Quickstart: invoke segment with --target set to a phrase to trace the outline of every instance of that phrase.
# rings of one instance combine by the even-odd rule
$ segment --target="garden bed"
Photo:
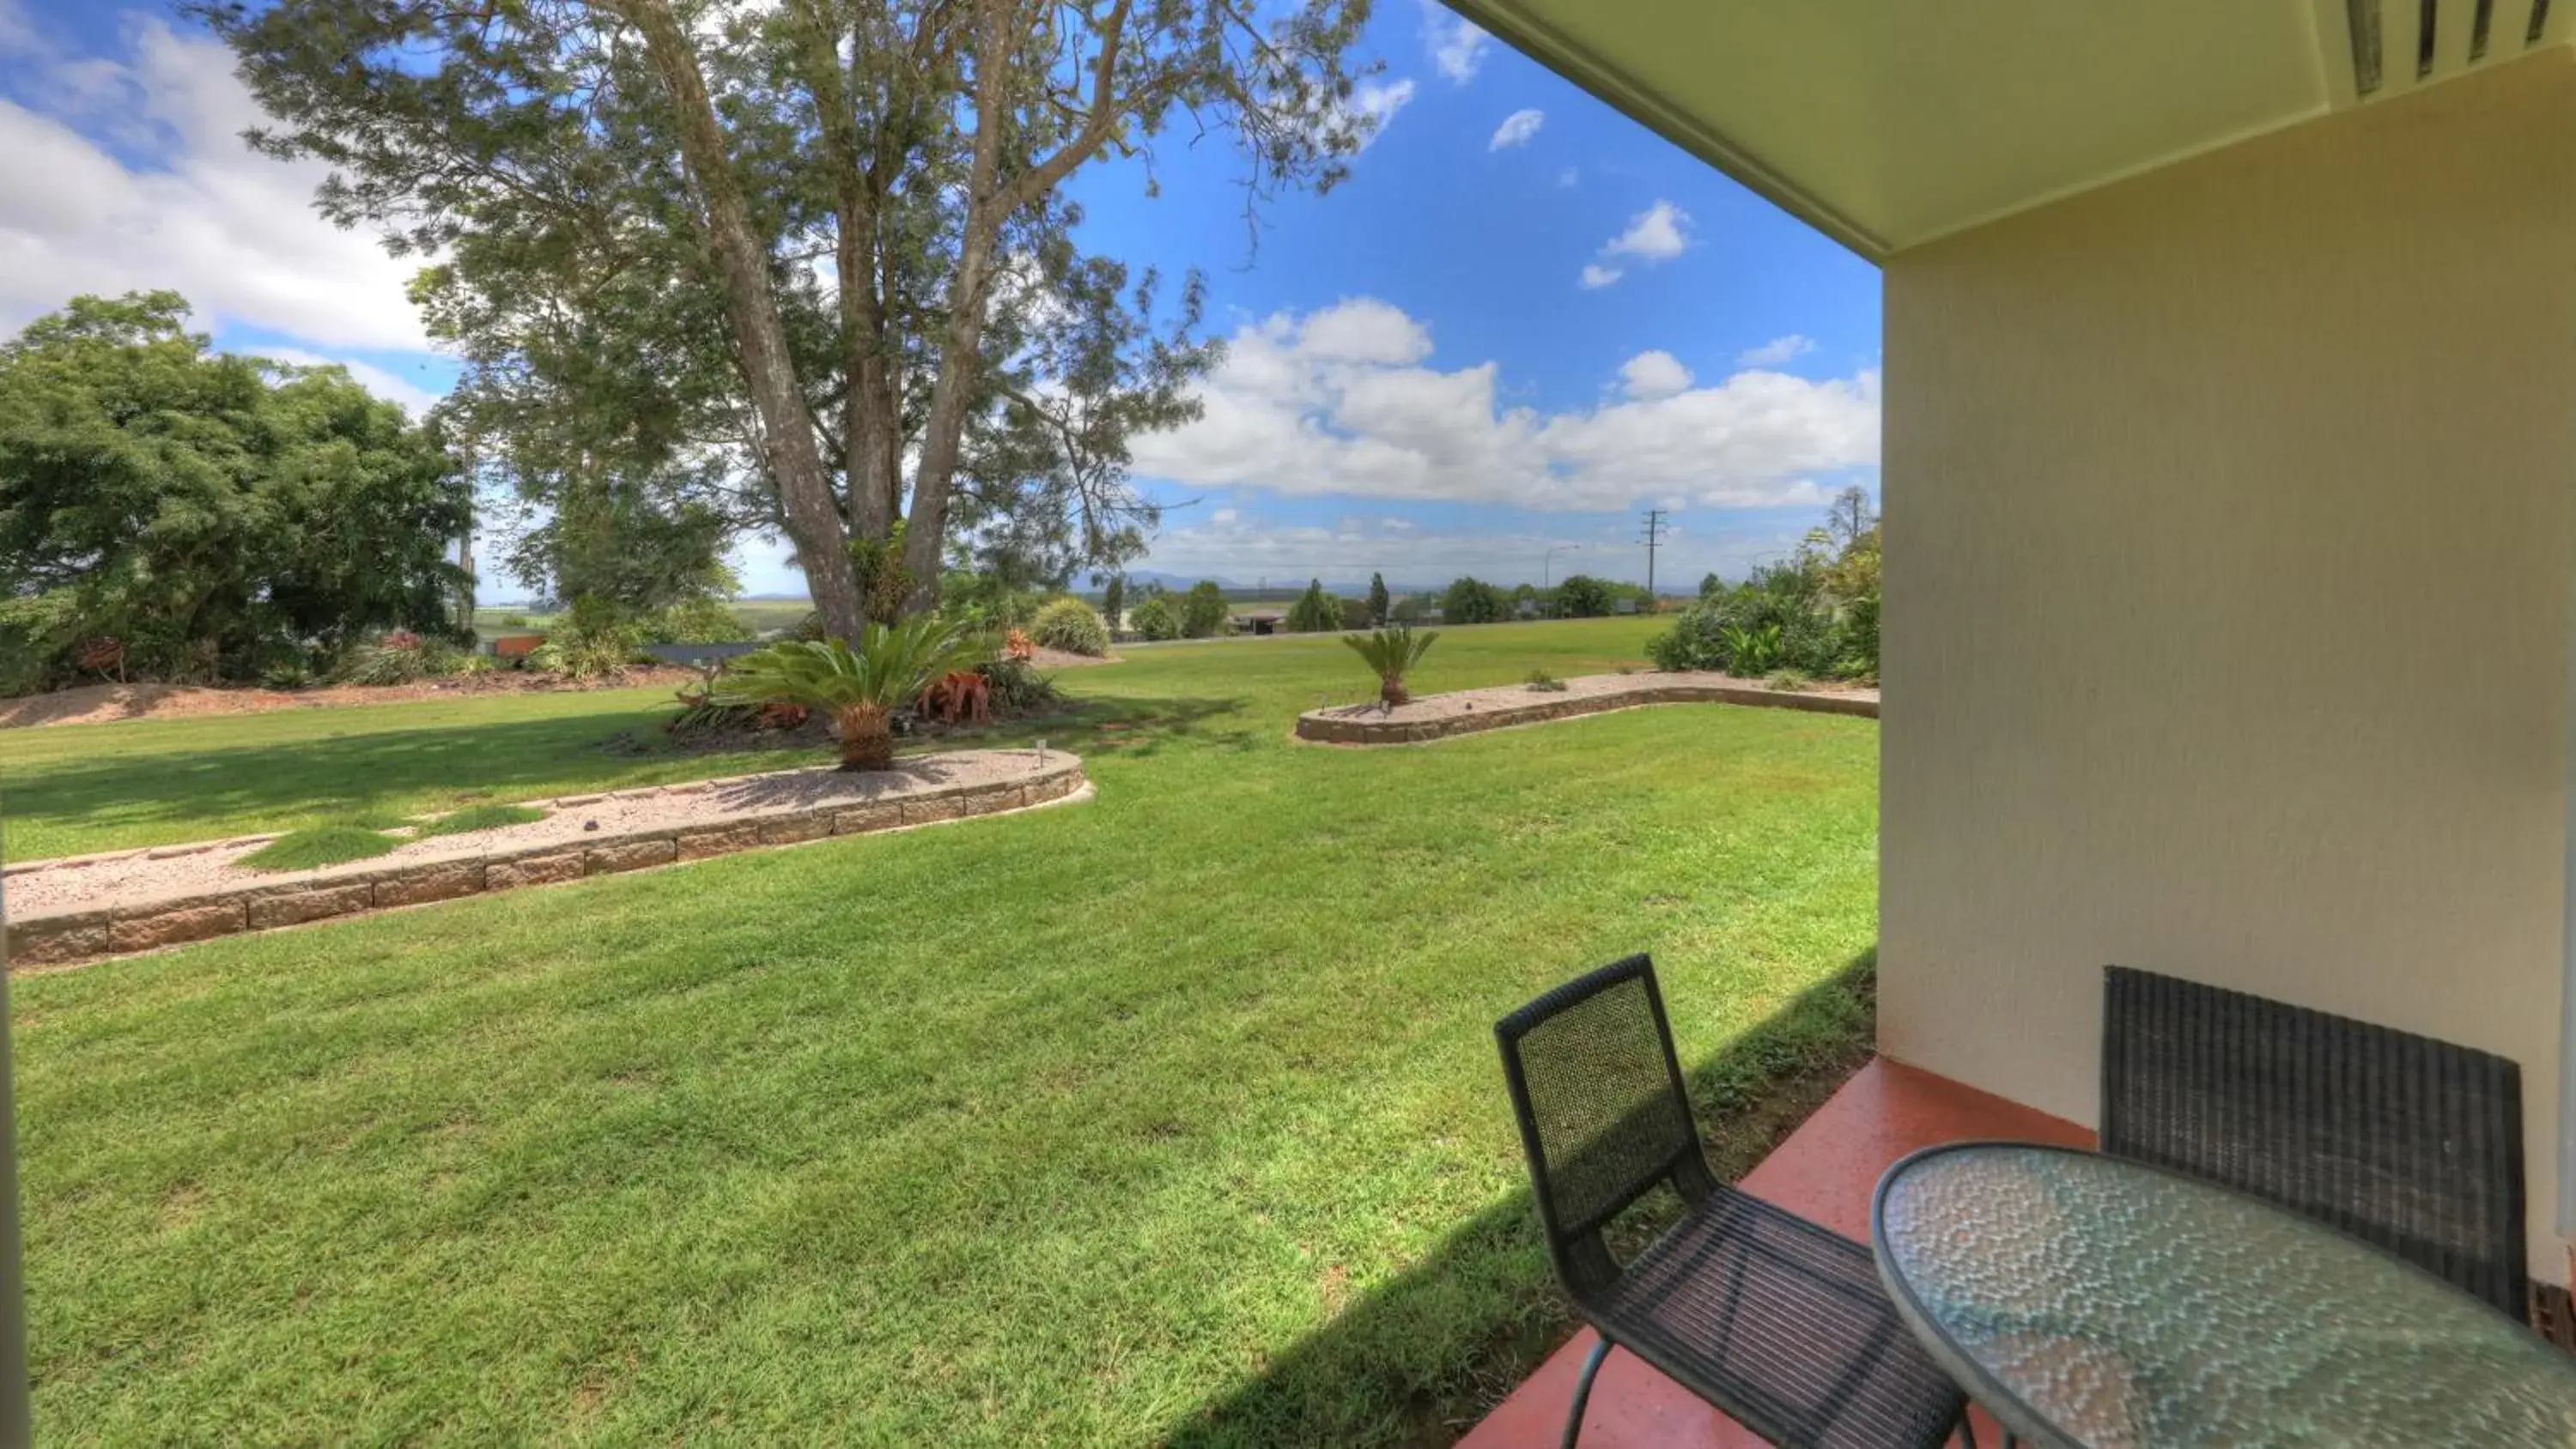
[[[1880,692],[1875,688],[1823,685],[1800,690],[1777,689],[1761,682],[1712,673],[1643,672],[1566,678],[1561,690],[1538,690],[1526,684],[1501,686],[1418,697],[1392,711],[1372,702],[1310,710],[1297,717],[1295,736],[1314,742],[1356,745],[1421,743],[1483,730],[1538,723],[1651,704],[1717,702],[1878,717]]]
[[[0,701],[0,729],[115,722],[154,718],[261,713],[272,711],[523,693],[577,692],[659,685],[675,688],[699,678],[697,671],[679,666],[634,666],[618,674],[584,679],[549,673],[506,669],[392,685],[328,685],[289,691],[252,687],[218,687],[141,683],[100,683]]]
[[[274,837],[266,835],[20,863],[6,868],[6,944],[11,968],[66,965],[250,930],[654,866],[756,848],[1018,810],[1072,797],[1086,786],[1079,758],[1060,751],[997,750],[921,756],[881,773],[807,769],[527,802],[547,814],[537,821],[410,840],[384,855],[310,870],[262,871],[238,863]]]

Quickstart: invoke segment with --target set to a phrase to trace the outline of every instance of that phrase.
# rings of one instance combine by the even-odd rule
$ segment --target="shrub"
[[[1037,644],[1023,629],[1009,628],[1004,635],[1003,654],[1008,659],[1024,662],[1034,660]]]
[[[1452,583],[1444,594],[1442,607],[1444,622],[1466,624],[1497,622],[1505,616],[1505,602],[1502,593],[1493,586],[1471,577],[1462,577]]]
[[[665,644],[703,644],[736,642],[750,639],[754,632],[743,617],[722,601],[711,598],[702,598],[672,605],[644,625],[643,642]]]
[[[1360,655],[1364,662],[1380,679],[1382,704],[1390,709],[1408,703],[1410,698],[1404,679],[1438,638],[1437,632],[1417,634],[1408,626],[1393,626],[1370,633],[1343,635],[1342,641]]]
[[[1180,626],[1182,635],[1191,638],[1215,637],[1225,632],[1230,612],[1221,588],[1214,581],[1202,580],[1192,586],[1182,598],[1180,609]]]
[[[234,862],[248,869],[271,871],[303,870],[382,855],[394,850],[399,842],[379,832],[361,826],[341,824],[290,831]]]
[[[335,675],[340,682],[364,686],[396,686],[416,681],[425,675],[424,653],[418,636],[405,632],[388,635],[376,642],[356,644],[342,657]]]
[[[1813,678],[1802,670],[1790,668],[1773,671],[1765,680],[1766,686],[1774,690],[1789,692],[1799,692],[1812,688]]]
[[[1391,622],[1410,625],[1421,622],[1427,607],[1424,597],[1420,595],[1407,595],[1395,602],[1390,612]]]
[[[500,620],[500,628],[516,630],[524,630],[530,626],[530,620],[527,615],[520,613],[505,613]]]
[[[894,711],[912,703],[930,682],[953,670],[971,667],[984,648],[976,635],[930,616],[917,616],[894,625],[870,624],[856,648],[842,641],[783,642],[734,660],[709,693],[711,702],[730,706],[788,704],[825,713],[831,717],[844,770],[891,769],[894,757],[892,729]],[[1097,629],[1097,616],[1074,600]]]
[[[1562,617],[1602,617],[1612,612],[1612,589],[1603,581],[1588,575],[1577,574],[1566,577],[1556,588],[1557,613]]]
[[[488,803],[468,806],[417,826],[413,834],[419,838],[465,833],[539,821],[545,818],[545,812],[530,806]]]
[[[543,672],[558,673],[570,679],[591,679],[619,674],[637,660],[639,631],[632,625],[598,625],[588,629],[573,629],[560,632],[526,656],[526,668]]]
[[[71,683],[71,668],[66,654],[80,628],[78,602],[72,590],[60,589],[33,595],[0,599],[0,695],[12,696],[33,693]]]
[[[1181,637],[1182,619],[1163,595],[1148,597],[1129,611],[1130,628],[1146,641],[1163,641]]]
[[[522,659],[522,664],[525,669],[536,672],[552,673],[561,671],[565,666],[566,651],[560,643],[550,640],[529,651]]]
[[[434,678],[452,677],[468,672],[474,655],[464,647],[443,639],[423,639],[417,646],[419,672],[423,677]]]
[[[1339,600],[1341,611],[1341,627],[1346,630],[1367,630],[1376,626],[1377,622],[1366,599],[1343,598]]]
[[[1029,624],[1029,632],[1041,645],[1071,653],[1093,657],[1106,656],[1109,646],[1108,632],[1098,614],[1079,598],[1068,595],[1050,601],[1036,612]]]
[[[301,658],[289,658],[270,664],[261,672],[260,683],[263,688],[278,691],[290,691],[303,689],[313,685],[315,675],[309,664]]]
[[[1284,627],[1293,632],[1324,632],[1337,631],[1343,627],[1344,617],[1340,601],[1324,591],[1319,580],[1311,580],[1308,588],[1287,610]]]
[[[1040,673],[1027,661],[1006,656],[978,664],[975,668],[986,682],[990,704],[993,708],[1017,714],[1026,714],[1052,707],[1061,700],[1050,677]]]
[[[1565,681],[1550,674],[1543,669],[1533,669],[1526,678],[1526,684],[1529,689],[1536,692],[1564,692],[1567,687]]]

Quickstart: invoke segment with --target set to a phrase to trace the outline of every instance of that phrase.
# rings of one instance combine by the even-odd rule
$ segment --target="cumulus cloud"
[[[1482,66],[1491,38],[1480,28],[1432,0],[1422,0],[1424,23],[1423,33],[1426,49],[1439,73],[1454,83],[1463,85],[1472,80]]]
[[[1672,354],[1662,350],[1651,350],[1635,356],[1622,366],[1621,373],[1626,392],[1631,398],[1650,399],[1668,397],[1686,390],[1693,379],[1692,372]]]
[[[1815,350],[1817,345],[1813,339],[1800,334],[1790,334],[1739,353],[1736,359],[1739,365],[1747,367],[1768,367],[1781,365]]]
[[[1685,230],[1690,223],[1689,215],[1669,201],[1659,199],[1647,210],[1632,217],[1628,228],[1603,246],[1604,256],[1631,256],[1650,261],[1667,260],[1680,254],[1688,245]]]
[[[1414,97],[1416,86],[1410,78],[1400,78],[1390,82],[1370,80],[1357,83],[1347,104],[1347,110],[1362,122],[1362,148],[1374,141],[1398,112]]]
[[[1524,108],[1511,114],[1496,129],[1489,142],[1489,151],[1525,145],[1540,131],[1544,120],[1543,111],[1533,108]]]
[[[75,294],[172,287],[184,293],[201,314],[292,335],[323,346],[419,349],[427,342],[403,286],[417,263],[388,258],[370,235],[339,230],[312,212],[310,198],[326,167],[279,163],[250,153],[237,133],[265,119],[232,71],[231,54],[215,41],[178,35],[158,20],[141,20],[125,31],[128,55],[52,68],[55,115],[0,99],[0,333],[57,308]],[[114,151],[81,129],[111,136]]]
[[[1689,244],[1687,233],[1691,220],[1687,213],[1667,200],[1658,200],[1647,210],[1632,216],[1627,227],[1600,247],[1596,261],[1587,264],[1578,276],[1579,285],[1586,290],[1607,287],[1625,276],[1625,266],[1612,264],[1623,257],[1653,265],[1681,254]]]
[[[1355,297],[1308,315],[1275,314],[1239,328],[1223,363],[1199,388],[1204,416],[1186,427],[1136,440],[1138,473],[1191,485],[1265,488],[1286,495],[1346,494],[1394,499],[1500,503],[1555,510],[1617,509],[1641,499],[1679,498],[1703,507],[1814,505],[1824,497],[1812,475],[1876,466],[1879,444],[1879,380],[1874,370],[1824,382],[1753,370],[1698,387],[1674,358],[1623,367],[1626,395],[1587,409],[1551,413],[1505,405],[1498,365],[1490,361],[1448,371],[1431,364],[1431,333],[1416,320],[1381,300]]]
[[[378,397],[395,403],[414,419],[422,417],[442,396],[375,365],[363,361],[331,357],[293,347],[254,347],[241,350],[272,361],[298,366],[336,366],[345,369],[354,381]]]

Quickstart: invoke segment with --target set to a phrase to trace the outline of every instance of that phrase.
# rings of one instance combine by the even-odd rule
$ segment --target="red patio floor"
[[[1918,1147],[1967,1138],[2002,1138],[2090,1146],[2093,1134],[2075,1124],[1932,1074],[1877,1058],[1868,1064],[1741,1181],[1744,1189],[1865,1243],[1871,1194],[1886,1166]],[[1614,1351],[1598,1376],[1587,1409],[1581,1442],[1585,1449],[1702,1449],[1759,1445],[1761,1440],[1630,1355]],[[1566,1343],[1459,1443],[1459,1449],[1552,1449],[1560,1443],[1572,1388],[1594,1339],[1588,1328]],[[1979,1416],[1980,1443],[2000,1443],[1999,1433]]]

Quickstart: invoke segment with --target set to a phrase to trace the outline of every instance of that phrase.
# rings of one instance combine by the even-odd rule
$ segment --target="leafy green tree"
[[[1424,594],[1408,594],[1395,602],[1391,612],[1392,621],[1399,624],[1415,624],[1421,621],[1428,606]]]
[[[1588,575],[1576,574],[1567,577],[1558,584],[1556,591],[1556,609],[1559,616],[1577,618],[1607,616],[1612,610],[1612,590],[1603,581]]]
[[[1382,574],[1373,572],[1367,597],[1368,616],[1372,627],[1383,627],[1389,622],[1391,610],[1391,598]]]
[[[1442,608],[1444,621],[1453,624],[1472,624],[1496,622],[1504,618],[1506,610],[1502,593],[1492,585],[1471,577],[1461,577],[1452,583],[1443,596]]]
[[[1180,609],[1181,632],[1185,637],[1196,638],[1214,637],[1224,632],[1230,611],[1220,586],[1210,579],[1194,583],[1182,598]]]
[[[617,449],[639,465],[705,463],[766,506],[793,544],[828,632],[854,638],[869,609],[851,546],[879,552],[908,519],[900,560],[913,608],[932,607],[952,546],[1056,561],[1063,546],[1115,562],[1151,511],[1127,484],[1126,437],[1196,415],[1189,385],[1214,359],[1192,336],[1199,287],[1188,284],[1171,327],[1152,320],[1155,277],[1078,253],[1065,183],[1102,156],[1151,157],[1160,141],[1218,131],[1239,141],[1248,200],[1334,183],[1374,123],[1346,101],[1365,0],[1180,0],[1079,6],[1024,0],[812,0],[719,9],[667,0],[284,0],[262,7],[197,0],[188,6],[230,43],[258,100],[281,124],[251,137],[267,153],[331,166],[316,204],[335,222],[383,228],[397,247],[439,258],[414,284],[434,333],[466,361],[464,412],[510,403],[559,437]]]
[[[1102,615],[1107,626],[1113,630],[1124,627],[1124,579],[1122,575],[1112,573],[1104,584]]]
[[[1182,633],[1181,621],[1166,596],[1157,595],[1148,598],[1133,610],[1132,627],[1145,640],[1159,642],[1180,637]]]
[[[1292,603],[1286,615],[1286,627],[1293,632],[1331,632],[1343,628],[1344,618],[1340,600],[1323,589],[1319,580],[1311,580],[1308,589]]]
[[[84,295],[0,345],[0,601],[0,648],[17,688],[38,688],[66,677],[76,652],[129,677],[243,680],[316,651],[334,654],[372,631],[395,628],[452,638],[466,574],[450,557],[472,514],[468,483],[432,428],[412,424],[336,367],[302,368],[213,353],[207,337],[185,331],[186,301],[166,290],[110,300]]]

